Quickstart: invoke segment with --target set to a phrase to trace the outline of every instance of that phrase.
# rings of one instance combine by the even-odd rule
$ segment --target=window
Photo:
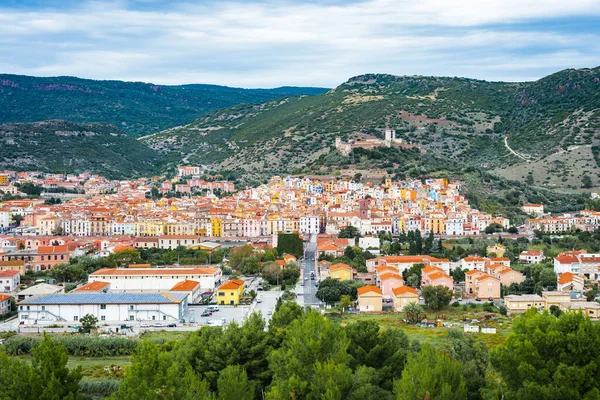
[[[152,319],[153,320],[155,320],[155,316],[153,314]]]
[[[134,316],[132,315],[130,315],[129,319],[130,321],[134,321]]]
[[[45,311],[45,306],[42,306],[41,309],[43,311]]]
[[[100,307],[101,310],[106,310],[106,304],[101,304]]]
[[[101,321],[105,321],[105,316],[101,316]]]
[[[74,316],[74,321],[77,322],[78,320],[78,316]]]
[[[166,320],[166,316],[164,314],[163,316],[163,320]]]
[[[27,306],[27,311],[31,310],[30,309],[30,306]]]
[[[220,292],[219,291],[218,296],[225,296],[225,292]]]
[[[134,306],[132,305],[130,305],[129,308],[130,310],[134,310]]]

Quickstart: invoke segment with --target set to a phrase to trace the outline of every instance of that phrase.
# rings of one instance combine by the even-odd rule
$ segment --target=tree
[[[293,254],[296,258],[300,258],[304,255],[303,241],[297,233],[289,234],[284,234],[280,233],[278,235],[277,250],[280,255],[289,254]]]
[[[117,391],[112,394],[111,399],[117,400],[121,399],[144,400],[160,399],[175,400],[211,399],[207,382],[199,375],[193,371],[188,361],[184,359],[174,360],[173,354],[160,348],[157,344],[147,341],[143,341],[138,344],[135,354],[131,358],[131,365],[128,369]]]
[[[263,265],[261,275],[265,281],[269,282],[272,286],[277,283],[281,274],[281,268],[278,263],[274,262],[268,262]]]
[[[237,270],[241,269],[244,260],[248,259],[252,256],[254,252],[254,248],[249,244],[247,244],[242,246],[238,246],[231,249],[229,255],[230,264],[232,268]]]
[[[426,266],[423,264],[413,264],[409,269],[405,269],[402,273],[404,281],[408,283],[409,279],[410,276],[414,275],[417,279],[413,279],[410,285],[414,287],[419,285],[421,281],[422,277],[422,269]]]
[[[361,367],[370,367],[372,376],[371,382],[391,394],[394,380],[400,378],[407,356],[409,341],[404,331],[393,328],[382,330],[376,321],[359,321],[346,326],[346,333],[351,342],[348,351],[350,358],[349,366],[356,372]]]
[[[510,228],[509,226],[508,233],[513,234],[518,234],[518,230],[515,226],[511,226]]]
[[[26,183],[18,184],[19,191],[23,192],[29,196],[32,196],[39,197],[43,190],[43,187],[35,184],[31,182],[24,182]]]
[[[455,283],[464,282],[466,278],[465,272],[466,271],[459,267],[456,268],[455,268],[451,271],[451,275],[453,278],[453,280]]]
[[[246,371],[238,365],[231,365],[226,367],[219,373],[219,377],[217,382],[218,392],[218,398],[221,400],[237,399],[242,400],[253,400],[255,396],[255,386],[254,382],[249,381]]]
[[[467,391],[467,398],[470,400],[477,400],[481,399],[480,390],[486,386],[486,375],[489,362],[489,350],[485,343],[477,339],[470,335],[466,335],[462,332],[458,330],[449,330],[448,335],[450,339],[448,349],[453,358],[462,364],[461,370],[465,379]]]
[[[582,184],[582,188],[591,188],[593,185],[591,177],[588,175],[583,175],[581,180]]]
[[[397,400],[467,400],[467,390],[465,380],[461,372],[461,367],[460,363],[452,359],[448,354],[433,348],[429,343],[424,343],[419,353],[415,355],[409,355],[408,361],[400,379],[394,383],[394,392]]]
[[[534,184],[534,178],[532,174],[530,173],[526,176],[525,181],[525,183],[530,186]]]
[[[22,215],[18,214],[14,214],[12,215],[12,219],[14,222],[16,227],[19,227],[24,218]],[[23,246],[24,248],[24,245]]]
[[[549,312],[555,316],[555,317],[559,317],[562,313],[562,312],[558,306],[556,305],[551,305],[549,308]]]
[[[348,295],[341,295],[340,298],[340,302],[339,306],[342,314],[352,306],[352,304],[351,297]]]
[[[79,265],[77,264],[62,263],[57,265],[49,271],[48,275],[53,278],[60,282],[72,282],[80,280],[86,280],[88,275],[86,271]]]
[[[443,286],[432,286],[430,285],[423,288],[421,294],[423,297],[426,305],[434,310],[439,310],[447,306],[450,302],[452,298],[452,292],[447,287]]]
[[[346,227],[341,229],[340,230],[338,236],[340,238],[357,238],[359,235],[359,230],[355,227],[350,225]]]
[[[600,374],[600,325],[593,323],[581,313],[564,313],[557,318],[549,313],[538,314],[533,308],[513,322],[513,328],[506,345],[497,347],[491,351],[491,364],[501,376],[506,386],[502,394],[504,398],[535,399],[597,399],[600,395],[600,382],[597,378]]]
[[[267,399],[279,399],[292,397],[297,399],[318,398],[342,399],[348,390],[348,380],[351,376],[351,371],[347,366],[348,358],[347,351],[349,343],[343,328],[323,318],[321,314],[310,310],[302,321],[294,321],[287,329],[285,338],[280,348],[273,351],[269,357],[269,366],[274,375],[271,387],[267,395]]]
[[[423,308],[417,303],[410,302],[402,310],[402,311],[407,322],[411,324],[415,324],[421,321],[425,318],[425,314]]]
[[[98,320],[96,316],[89,314],[85,314],[80,320],[81,325],[81,329],[80,332],[83,333],[89,333],[93,330],[97,328]]]
[[[66,367],[68,359],[67,350],[63,344],[53,342],[49,335],[44,333],[43,339],[38,346],[33,349],[32,369],[37,378],[40,392],[38,396],[31,398],[48,399],[76,399],[79,387],[79,383],[82,377],[81,366],[71,371]]]

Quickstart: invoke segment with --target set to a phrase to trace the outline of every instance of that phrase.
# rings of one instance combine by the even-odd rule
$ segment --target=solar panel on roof
[[[130,304],[145,303],[158,304],[156,303],[166,304],[173,303],[172,297],[182,302],[188,294],[180,293],[169,294],[170,298],[161,293],[72,293],[70,294],[52,294],[37,298],[23,301],[22,303],[31,305],[60,304]]]

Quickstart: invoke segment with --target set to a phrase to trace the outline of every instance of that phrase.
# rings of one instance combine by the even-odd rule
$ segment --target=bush
[[[102,398],[110,396],[113,393],[117,391],[120,385],[120,381],[115,379],[110,379],[107,380],[81,381],[79,385],[79,393],[93,397],[98,397]]]
[[[499,309],[500,314],[504,316],[508,315],[507,314],[507,308],[504,306],[500,306]]]
[[[460,305],[461,304],[457,301],[455,301],[452,303],[452,307],[459,307]]]
[[[486,301],[483,306],[483,310],[487,312],[495,312],[496,310],[495,306],[491,303],[487,303]]]
[[[69,355],[88,357],[104,357],[111,356],[128,355],[132,354],[137,345],[137,341],[125,338],[107,338],[93,337],[71,336],[61,336],[57,337],[53,337],[52,340],[64,344]],[[15,356],[31,354],[31,350],[41,342],[42,337],[29,337],[19,336],[8,339],[4,345],[8,354]]]

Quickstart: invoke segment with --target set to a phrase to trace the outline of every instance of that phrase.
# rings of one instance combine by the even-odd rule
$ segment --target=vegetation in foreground
[[[241,326],[233,323],[227,327],[205,327],[179,340],[156,344],[146,340],[140,342],[120,383],[110,382],[99,384],[81,382],[81,368],[67,369],[67,348],[45,336],[34,350],[32,364],[8,356],[0,349],[0,383],[4,389],[0,399],[25,399],[86,398],[95,388],[114,399],[262,399],[391,399],[474,399],[597,399],[600,394],[600,368],[596,360],[600,357],[600,327],[579,313],[566,313],[557,317],[549,313],[539,314],[532,310],[515,320],[506,344],[490,349],[479,338],[454,330],[448,330],[448,340],[438,345],[410,340],[402,328],[382,328],[375,320],[364,320],[341,325],[312,310],[304,310],[293,302],[279,304],[267,331],[264,320],[255,313]]]

